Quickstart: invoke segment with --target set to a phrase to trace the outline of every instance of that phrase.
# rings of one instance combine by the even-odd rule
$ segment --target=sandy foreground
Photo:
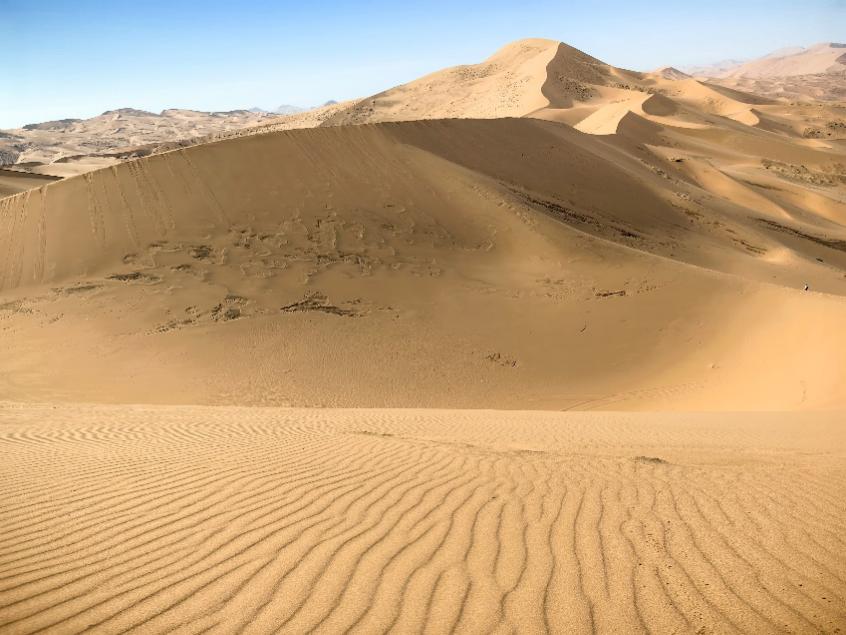
[[[4,404],[0,409],[0,476],[4,485],[0,518],[0,631],[5,633],[54,632],[389,632],[609,632],[710,633],[757,632],[834,633],[846,628],[846,445],[841,413],[735,414],[617,413],[47,405]]]

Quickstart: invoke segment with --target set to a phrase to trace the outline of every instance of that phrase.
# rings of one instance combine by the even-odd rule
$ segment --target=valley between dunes
[[[25,191],[0,199],[0,509],[0,633],[273,633],[513,633],[838,633],[846,629],[846,153],[838,128],[825,127],[840,106],[794,106],[689,78],[618,70],[559,42],[529,40],[509,45],[482,64],[449,69],[309,118],[318,128],[240,130],[54,182],[27,181]],[[808,125],[835,132],[808,137]]]

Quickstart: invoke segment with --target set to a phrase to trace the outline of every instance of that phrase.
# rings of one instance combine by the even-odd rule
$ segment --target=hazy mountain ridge
[[[787,47],[753,60],[724,62],[709,66],[685,67],[684,71],[694,76],[706,78],[725,86],[790,101],[846,101],[846,44],[836,43],[821,43],[807,47]]]

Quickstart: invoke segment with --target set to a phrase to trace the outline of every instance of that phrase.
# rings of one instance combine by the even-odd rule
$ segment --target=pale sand
[[[0,526],[0,624],[2,632],[266,633],[492,632],[837,633],[846,627],[846,445],[842,413],[823,415],[778,414],[558,413],[437,410],[317,410],[19,405],[8,403],[0,409],[0,472],[5,490]]]

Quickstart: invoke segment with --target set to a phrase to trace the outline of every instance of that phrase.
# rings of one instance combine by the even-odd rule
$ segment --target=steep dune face
[[[509,44],[483,63],[446,69],[359,101],[326,120],[322,125],[338,125],[443,118],[493,118],[535,116],[550,118],[549,112],[561,111],[606,99],[609,94],[627,93],[640,89],[641,74],[616,69],[585,53],[563,43],[550,40],[528,39]]]
[[[707,193],[685,165],[668,180],[624,136],[611,143],[552,122],[524,119],[491,121],[439,121],[274,133],[199,146],[120,165],[8,198],[0,202],[0,337],[6,354],[0,364],[1,392],[10,398],[359,406],[710,408],[801,408],[842,406],[843,340],[837,340],[846,307],[842,298],[796,291],[803,281],[841,294],[846,264],[837,227],[815,228],[775,209],[762,214],[724,198],[697,204]]]
[[[362,100],[328,119],[324,125],[356,124],[383,121],[401,121],[458,117],[471,118],[519,117],[548,105],[543,92],[543,87],[547,80],[546,69],[559,53],[560,43],[551,40],[529,39],[509,44],[480,64],[459,66],[442,70]]]

